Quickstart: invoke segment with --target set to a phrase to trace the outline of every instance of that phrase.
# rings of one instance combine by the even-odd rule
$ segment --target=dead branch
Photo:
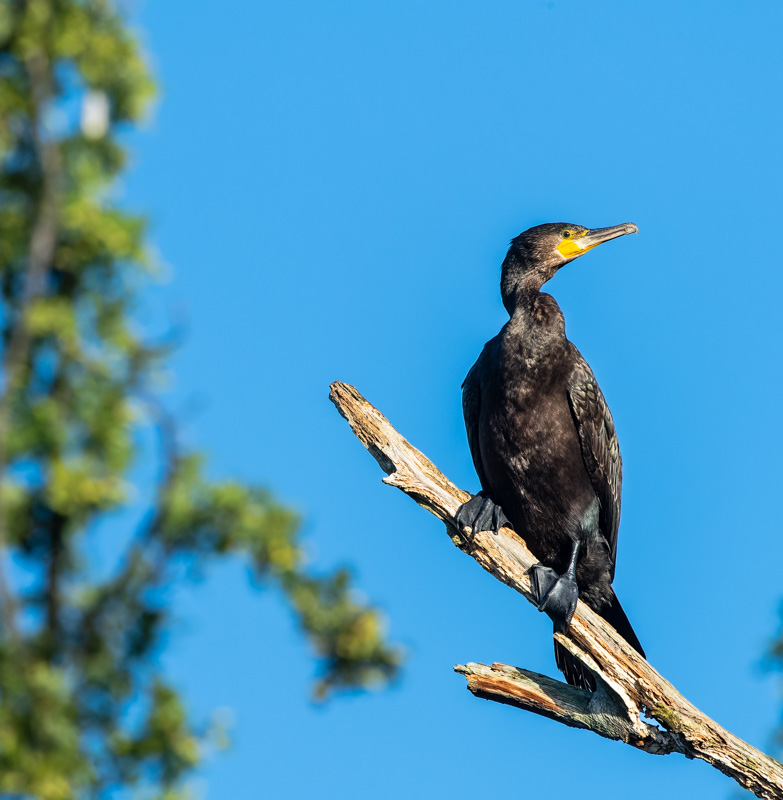
[[[689,702],[620,637],[618,633],[580,600],[568,636],[556,635],[559,641],[597,676],[598,691],[591,693],[535,673],[502,664],[485,665],[471,663],[454,668],[466,676],[469,690],[478,697],[511,705],[545,716],[572,727],[588,729],[604,737],[621,741],[652,754],[682,753],[689,758],[702,759],[760,797],[770,800],[783,800],[783,766],[718,725]],[[451,483],[423,454],[411,446],[371,404],[352,386],[335,381],[329,398],[385,472],[384,483],[397,487],[444,522],[454,544],[475,559],[486,570],[533,602],[526,572],[536,561],[520,537],[511,530],[503,528],[497,536],[486,532],[471,534],[455,528],[454,513],[471,496]]]

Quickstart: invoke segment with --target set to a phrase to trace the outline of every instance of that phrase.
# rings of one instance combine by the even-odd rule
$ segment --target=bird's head
[[[502,269],[501,288],[504,304],[510,313],[516,304],[516,299],[520,291],[530,290],[537,291],[563,266],[603,243],[639,230],[634,223],[626,223],[605,228],[589,229],[583,226],[566,223],[549,223],[530,228],[512,240]]]

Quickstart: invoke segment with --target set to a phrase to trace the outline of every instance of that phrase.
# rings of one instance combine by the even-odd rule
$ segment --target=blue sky
[[[780,89],[782,7],[779,2],[465,2],[426,0],[299,0],[265,3],[171,1],[139,4],[134,12],[163,88],[159,108],[147,128],[133,138],[133,166],[122,201],[150,214],[151,238],[173,276],[154,301],[174,315],[187,308],[188,339],[174,361],[173,408],[185,411],[187,437],[210,452],[212,474],[266,484],[303,513],[312,560],[325,568],[351,563],[362,591],[385,610],[392,638],[406,645],[408,657],[400,684],[382,693],[341,698],[321,709],[308,702],[313,663],[279,597],[249,589],[242,565],[224,565],[173,596],[180,621],[171,635],[164,666],[201,718],[220,706],[235,709],[234,747],[209,759],[193,787],[208,798],[305,797],[465,797],[579,792],[580,798],[729,797],[734,784],[705,765],[675,756],[656,758],[528,714],[471,698],[452,666],[463,661],[502,661],[555,675],[549,621],[452,546],[439,523],[380,480],[381,473],[327,400],[329,382],[352,382],[461,487],[477,489],[461,419],[460,382],[482,348],[506,320],[498,292],[499,266],[510,238],[534,223],[564,221],[596,227],[633,220],[641,234],[610,243],[561,271],[548,286],[566,315],[567,332],[591,364],[613,411],[624,457],[625,477],[616,589],[653,664],[702,710],[754,745],[766,748],[782,707],[775,682],[760,665],[778,623],[783,547],[780,517],[781,390]]]

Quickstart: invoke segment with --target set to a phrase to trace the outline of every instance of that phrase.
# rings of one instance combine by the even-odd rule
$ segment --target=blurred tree
[[[772,669],[777,672],[783,673],[783,609],[781,609],[781,616],[782,624],[770,649],[768,662]],[[780,727],[776,732],[774,742],[775,750],[771,753],[780,760],[783,755],[783,721]]]
[[[146,795],[176,798],[186,772],[198,762],[200,734],[188,721],[181,699],[155,667],[169,615],[162,589],[189,568],[201,567],[217,556],[238,555],[248,559],[259,581],[276,584],[288,599],[319,657],[318,696],[340,687],[363,687],[392,677],[399,654],[384,643],[378,613],[353,600],[347,573],[315,578],[304,570],[296,516],[263,490],[230,482],[214,484],[205,478],[200,456],[178,450],[174,425],[148,388],[155,369],[166,355],[166,347],[147,345],[132,322],[139,289],[153,270],[144,246],[144,222],[113,205],[108,190],[126,160],[116,135],[139,119],[154,90],[138,45],[117,5],[110,0],[0,0],[0,254],[2,353],[0,401],[0,795],[53,799],[102,796],[121,787],[143,789]],[[127,473],[136,460],[144,427],[159,431],[162,468],[151,505],[139,528],[117,537],[118,511],[128,504]],[[88,559],[87,536],[111,528],[115,539],[130,542],[109,575],[104,574]]]

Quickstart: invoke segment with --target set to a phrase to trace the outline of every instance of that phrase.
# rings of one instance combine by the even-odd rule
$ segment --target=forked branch
[[[580,600],[568,636],[556,635],[559,641],[597,676],[598,690],[593,694],[539,674],[501,664],[486,665],[471,663],[454,668],[466,676],[469,690],[476,696],[522,708],[573,727],[586,729],[654,754],[683,753],[686,757],[702,759],[763,799],[783,800],[783,765],[728,732],[692,705],[605,622]],[[454,518],[457,508],[471,496],[451,483],[423,454],[411,446],[354,387],[335,381],[329,398],[388,476],[382,481],[398,488],[443,521],[454,544],[475,559],[486,570],[533,602],[527,571],[536,561],[518,535],[506,528],[497,535],[485,532],[470,534],[458,530]]]

